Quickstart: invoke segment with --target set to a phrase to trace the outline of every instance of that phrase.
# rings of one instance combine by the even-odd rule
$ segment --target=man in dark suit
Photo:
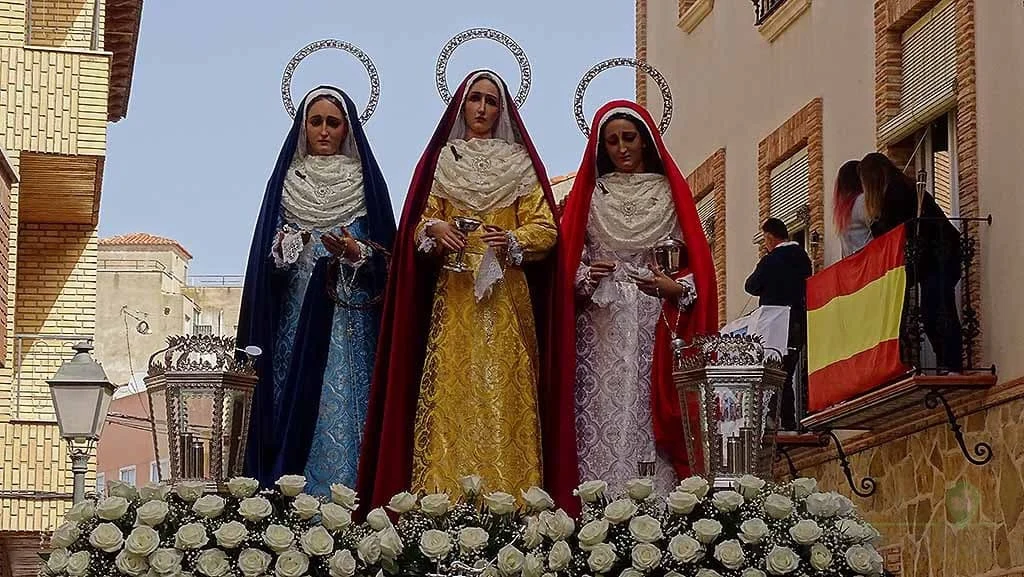
[[[761,227],[767,252],[747,279],[745,285],[746,292],[759,298],[759,306],[790,306],[788,348],[784,360],[788,381],[783,388],[781,430],[797,430],[794,384],[794,378],[801,352],[806,343],[806,280],[812,275],[812,264],[805,250],[797,243],[790,240],[788,230],[784,222],[776,218],[768,218]],[[806,383],[806,378],[800,382]]]

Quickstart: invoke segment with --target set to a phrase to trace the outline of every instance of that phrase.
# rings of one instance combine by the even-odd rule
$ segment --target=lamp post
[[[72,462],[73,484],[73,502],[78,503],[85,498],[85,477],[91,452],[100,436],[115,387],[107,378],[103,368],[93,358],[90,353],[94,348],[90,342],[82,341],[72,348],[77,352],[72,359],[62,364],[52,378],[48,380],[56,416],[61,436],[67,443]]]

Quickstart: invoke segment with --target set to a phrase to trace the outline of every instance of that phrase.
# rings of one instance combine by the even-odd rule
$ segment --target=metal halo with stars
[[[612,58],[599,63],[590,69],[582,78],[576,90],[574,101],[574,111],[579,128],[588,139],[590,135],[590,127],[584,114],[584,96],[592,80],[601,73],[610,69],[618,67],[632,67],[642,71],[655,81],[661,92],[663,104],[663,111],[661,120],[659,124],[659,132],[664,135],[670,125],[673,114],[673,105],[671,89],[665,77],[655,68],[646,62],[632,58]]]
[[[522,107],[526,101],[532,84],[532,70],[529,60],[524,51],[511,37],[500,31],[489,28],[471,28],[456,35],[448,41],[439,55],[435,71],[437,90],[443,101],[448,104],[452,98],[447,79],[447,65],[454,51],[461,45],[469,41],[477,39],[488,39],[499,43],[506,47],[516,59],[520,69],[520,84],[518,92],[514,99],[517,106]]]
[[[370,97],[364,109],[358,118],[364,125],[372,115],[379,101],[380,93],[380,79],[375,65],[368,55],[356,46],[348,42],[334,39],[325,39],[313,42],[300,49],[292,58],[285,68],[282,78],[281,93],[284,106],[289,115],[294,118],[296,111],[291,92],[291,85],[294,71],[305,58],[315,52],[326,49],[337,49],[347,52],[359,60],[363,65],[368,75],[370,83]]]

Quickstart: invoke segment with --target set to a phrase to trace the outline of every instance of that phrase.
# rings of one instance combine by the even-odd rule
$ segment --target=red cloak
[[[408,489],[411,481],[415,417],[438,265],[420,257],[416,252],[415,235],[431,189],[440,150],[446,146],[463,100],[467,83],[478,71],[467,76],[456,91],[417,166],[405,202],[395,244],[381,325],[375,370],[370,395],[358,476],[358,487],[363,511],[386,504],[393,495]],[[551,288],[555,262],[554,256],[525,266],[535,316],[540,354],[538,392],[543,452],[543,476],[545,488],[561,507],[577,508],[572,493],[577,481],[575,438],[572,426],[573,403],[572,382],[551,380],[545,361],[550,327]],[[557,221],[558,212],[546,172],[504,82],[500,82],[513,128],[530,157],[548,204]]]
[[[692,193],[684,177],[666,148],[656,124],[646,109],[631,101],[619,100],[607,103],[596,113],[587,147],[562,215],[558,270],[556,278],[554,317],[549,362],[563,388],[574,388],[575,378],[576,306],[575,281],[583,250],[592,196],[597,176],[596,152],[600,141],[600,121],[610,111],[617,108],[628,109],[643,120],[656,146],[671,188],[677,216],[687,249],[690,270],[693,274],[698,296],[693,306],[682,314],[678,324],[680,336],[689,341],[694,335],[718,332],[717,282],[711,252],[697,212]],[[680,403],[672,378],[671,336],[665,324],[659,321],[656,331],[651,383],[652,423],[657,447],[672,464],[678,476],[683,479],[691,474],[685,447]],[[677,318],[678,310],[674,303],[665,300],[664,312],[670,322]]]

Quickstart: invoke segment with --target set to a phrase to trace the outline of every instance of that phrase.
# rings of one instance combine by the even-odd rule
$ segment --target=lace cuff
[[[427,230],[433,225],[441,221],[437,219],[428,219],[423,223],[416,236],[416,243],[418,251],[425,254],[431,254],[435,249],[437,245],[436,241],[427,235]]]
[[[592,279],[590,275],[591,270],[590,265],[580,264],[577,271],[575,282],[577,293],[582,296],[590,296],[594,291],[598,283]]]
[[[305,245],[302,231],[291,226],[285,225],[277,234],[271,248],[271,256],[276,267],[281,269],[286,268],[298,262]]]
[[[517,238],[514,232],[509,231],[507,233],[507,245],[506,262],[512,266],[520,266],[524,259],[524,251]]]
[[[678,310],[683,310],[691,306],[698,297],[693,274],[691,273],[675,281],[682,287],[682,292],[677,302]]]

